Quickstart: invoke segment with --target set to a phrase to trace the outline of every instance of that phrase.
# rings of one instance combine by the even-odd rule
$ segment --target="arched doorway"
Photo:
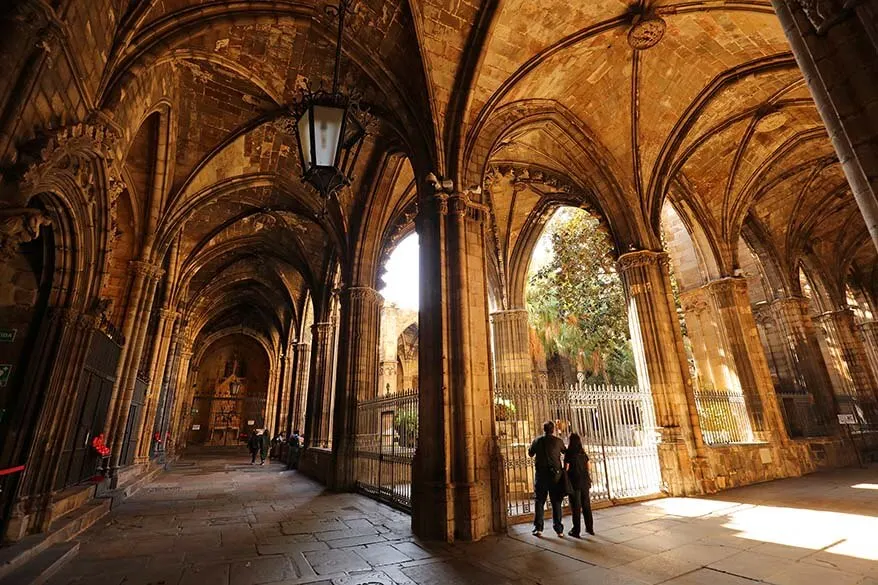
[[[188,443],[210,447],[235,446],[253,430],[265,428],[267,422],[265,413],[270,370],[269,359],[262,345],[249,336],[242,334],[233,334],[218,339],[206,348],[195,368],[197,372],[194,382],[194,398],[191,407],[192,421],[188,433]]]

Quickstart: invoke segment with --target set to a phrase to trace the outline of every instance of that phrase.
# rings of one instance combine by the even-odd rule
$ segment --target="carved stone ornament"
[[[296,131],[296,119],[291,115],[281,115],[273,120],[271,124],[276,130],[287,135],[294,136]]]
[[[105,162],[108,169],[114,169],[116,143],[118,139],[117,133],[106,125],[99,123],[81,123],[68,126],[49,132],[23,149],[20,159],[28,165],[21,182],[22,189],[32,194],[40,191],[44,182],[50,182],[52,173],[65,170],[74,173],[79,183],[90,181],[92,176],[85,168],[90,162],[88,154],[98,154]],[[121,182],[121,174],[117,172],[111,174],[117,182]]]
[[[796,0],[817,33],[823,33],[844,16],[846,7],[840,0]],[[851,1],[845,4],[852,4]]]
[[[632,25],[628,33],[628,43],[633,49],[640,50],[646,50],[658,44],[664,36],[666,28],[666,22],[660,17],[652,15],[635,21]]]
[[[0,209],[0,261],[7,260],[15,255],[20,244],[32,241],[39,236],[41,225],[51,225],[51,219],[39,210],[26,208],[13,208],[11,209]]]
[[[669,259],[667,253],[648,250],[636,250],[624,254],[620,256],[617,262],[617,269],[620,273],[631,269],[645,266],[664,265],[668,263]]]

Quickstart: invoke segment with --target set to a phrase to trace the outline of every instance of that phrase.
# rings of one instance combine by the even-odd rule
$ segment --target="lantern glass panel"
[[[298,120],[297,125],[298,135],[304,167],[303,170],[307,172],[311,168],[313,161],[311,143],[310,123],[311,115],[311,108],[307,108]]]
[[[333,107],[315,105],[313,109],[315,130],[315,165],[330,167],[335,166],[339,143],[341,136],[342,124],[346,109]]]

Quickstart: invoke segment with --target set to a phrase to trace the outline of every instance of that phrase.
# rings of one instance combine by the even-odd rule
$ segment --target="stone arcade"
[[[355,0],[348,8],[339,82],[373,117],[349,185],[325,200],[303,181],[295,125],[286,117],[304,87],[327,87],[333,75],[338,14],[324,1],[13,0],[0,16],[0,331],[0,469],[25,468],[0,477],[3,537],[8,543],[51,530],[61,518],[110,495],[118,502],[198,445],[230,445],[253,427],[305,436],[300,470],[336,491],[363,490],[409,508],[413,533],[431,541],[470,541],[507,530],[510,456],[498,437],[497,387],[538,388],[546,383],[532,355],[524,290],[534,248],[548,218],[562,205],[588,209],[607,233],[624,290],[642,400],[637,432],[652,442],[660,476],[651,495],[700,496],[743,485],[851,465],[874,450],[878,401],[878,0],[544,1]],[[416,230],[420,245],[420,307],[417,319],[385,304],[378,291],[383,264],[400,240]],[[395,479],[371,479],[366,454],[383,463],[392,449]],[[416,410],[401,415],[386,404],[415,392]],[[102,459],[93,445],[100,435],[111,452]],[[707,412],[730,412],[718,430]]]

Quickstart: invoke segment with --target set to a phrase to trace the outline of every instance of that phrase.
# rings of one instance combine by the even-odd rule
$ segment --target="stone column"
[[[279,402],[277,410],[277,415],[274,425],[277,432],[283,432],[288,435],[290,431],[289,426],[289,413],[291,409],[291,395],[293,356],[289,347],[286,353],[282,354],[281,361],[282,366],[279,393]]]
[[[113,389],[104,431],[108,444],[115,433],[115,427],[127,377],[132,368],[137,369],[137,362],[133,362],[132,342],[136,336],[136,330],[141,324],[142,312],[145,304],[143,299],[152,270],[151,265],[138,261],[129,263],[129,272],[131,276],[131,285],[128,290],[129,300],[123,320],[122,334],[126,342],[123,348],[116,370],[116,381]]]
[[[699,287],[681,293],[680,298],[692,351],[697,375],[696,386],[700,388],[730,389],[731,385],[729,354],[720,338],[719,325],[710,294],[706,287]]]
[[[434,184],[434,192],[420,201],[417,223],[420,247],[419,384],[419,420],[418,447],[413,461],[412,528],[420,537],[444,540],[476,540],[487,534],[505,529],[506,516],[502,464],[494,429],[492,391],[490,369],[485,220],[486,208],[470,200],[468,196]]]
[[[262,428],[267,429],[272,437],[276,430],[272,426],[275,419],[278,396],[281,363],[282,359],[281,354],[278,354],[273,362],[269,375],[266,394],[266,401],[263,413]]]
[[[306,343],[296,343],[294,346],[295,358],[295,367],[293,397],[293,407],[291,427],[291,431],[298,431],[300,435],[305,432],[305,414],[307,406],[309,379],[310,355],[310,345]]]
[[[333,376],[332,367],[334,361],[332,353],[334,336],[334,325],[331,321],[312,324],[312,338],[310,376],[305,422],[306,426],[305,433],[306,447],[317,448],[325,448],[327,444],[329,423],[325,414],[329,407],[329,401]]]
[[[793,369],[800,387],[805,388],[812,397],[819,417],[837,431],[836,413],[837,409],[830,379],[821,351],[815,327],[809,313],[808,300],[800,297],[792,297],[775,300],[772,304],[776,322],[783,332],[782,337],[788,345],[790,355],[793,361]]]
[[[878,26],[878,7],[874,1],[824,0],[771,0],[835,148],[875,246],[878,248]]]
[[[858,326],[861,338],[868,355],[870,363],[872,367],[873,376],[878,380],[878,321],[869,321],[862,323]]]
[[[329,478],[329,487],[339,490],[352,489],[355,484],[355,442],[357,431],[357,405],[359,401],[370,400],[377,396],[377,377],[380,312],[383,299],[377,291],[369,287],[344,287],[341,293],[338,354],[338,367],[335,390],[333,436],[333,466]]]
[[[858,333],[853,311],[848,308],[825,313],[819,317],[833,340],[844,362],[845,370],[848,375],[852,394],[867,409],[871,411],[878,395],[878,387],[869,363],[869,357],[864,343]]]
[[[380,382],[378,392],[380,396],[395,394],[398,390],[397,385],[397,361],[391,361],[387,361],[381,362],[380,369]]]
[[[663,480],[670,495],[678,496],[702,493],[695,462],[703,445],[700,434],[696,433],[698,418],[679,325],[671,289],[667,255],[662,252],[643,250],[623,254],[616,264],[628,301],[628,317],[639,384],[652,392],[657,425],[660,435],[659,454]]]
[[[509,385],[530,384],[533,380],[533,367],[530,349],[528,322],[528,314],[525,308],[496,311],[489,316],[492,327],[494,378],[497,385]]]
[[[732,361],[738,386],[743,394],[755,439],[783,441],[787,439],[785,428],[774,390],[770,372],[751,307],[745,278],[723,278],[707,284],[716,312],[717,320]]]
[[[143,464],[149,460],[151,448],[153,443],[153,430],[158,411],[161,395],[165,369],[168,363],[172,333],[178,316],[177,312],[166,307],[159,310],[159,320],[156,332],[157,338],[152,347],[153,351],[149,361],[149,371],[150,381],[147,389],[142,416],[139,423],[134,432],[139,438],[135,464]]]
[[[184,338],[179,341],[179,363],[173,384],[174,388],[174,395],[172,413],[170,423],[171,435],[166,449],[169,457],[174,457],[177,452],[177,444],[181,437],[181,433],[185,433],[189,417],[188,409],[190,408],[193,393],[189,383],[189,368],[193,354],[191,341]]]
[[[161,383],[161,393],[158,404],[156,419],[153,432],[159,436],[160,440],[155,447],[157,454],[166,452],[169,441],[169,420],[172,415],[176,386],[172,381],[176,381],[177,373],[180,362],[181,344],[180,346],[182,322],[176,315],[168,354]]]
[[[115,479],[123,447],[122,442],[125,432],[128,415],[133,397],[136,379],[149,323],[149,318],[155,293],[159,279],[163,272],[156,267],[143,263],[135,263],[135,271],[146,271],[147,275],[143,282],[144,290],[139,307],[130,307],[126,320],[130,314],[135,322],[131,338],[127,337],[130,351],[126,361],[127,366],[117,383],[120,396],[118,400],[113,429],[108,442],[113,450],[110,461],[109,475]]]

